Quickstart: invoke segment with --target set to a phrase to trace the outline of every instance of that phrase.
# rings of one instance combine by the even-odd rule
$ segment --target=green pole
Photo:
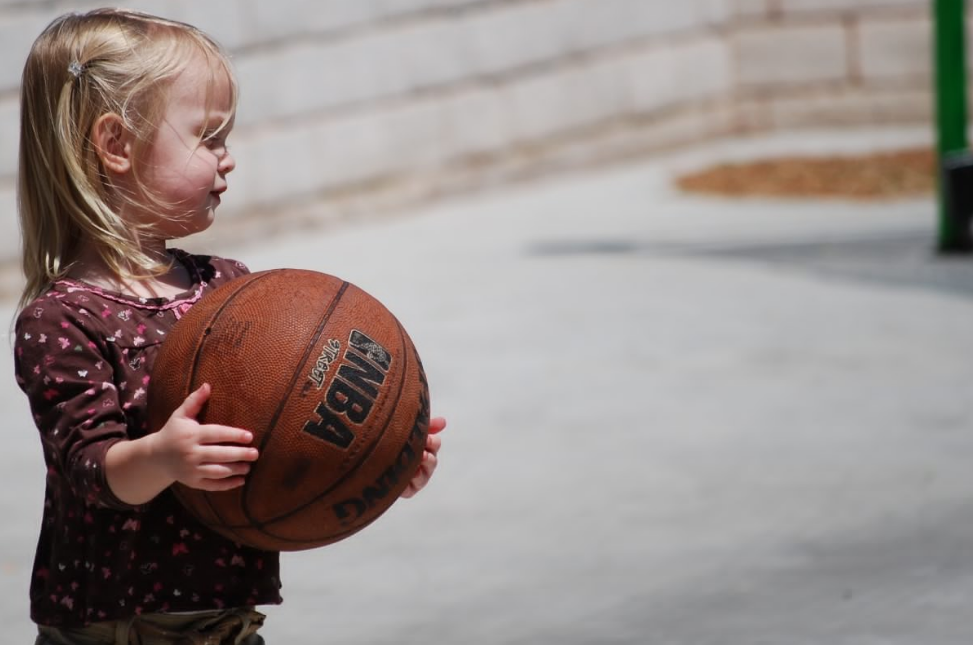
[[[934,0],[934,27],[937,135],[940,166],[948,155],[967,151],[967,116],[964,0]],[[940,185],[938,193],[939,220],[938,245],[940,251],[960,250],[962,233],[955,218],[951,212],[940,174]]]

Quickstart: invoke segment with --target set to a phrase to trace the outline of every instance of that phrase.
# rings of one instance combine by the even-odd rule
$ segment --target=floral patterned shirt
[[[47,471],[44,511],[30,589],[31,619],[40,624],[69,628],[151,612],[175,612],[280,603],[279,554],[241,546],[205,528],[186,512],[168,489],[145,505],[133,506],[121,502],[107,485],[104,466],[107,449],[118,441],[142,437],[146,432],[146,394],[154,359],[168,331],[181,316],[209,290],[248,271],[244,265],[227,259],[193,255],[174,249],[170,251],[194,276],[194,288],[174,298],[136,298],[68,280],[59,281],[22,311],[16,321],[15,362],[17,382],[26,394],[40,435]]]

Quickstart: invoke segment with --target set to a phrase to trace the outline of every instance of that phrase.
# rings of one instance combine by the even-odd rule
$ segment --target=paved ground
[[[254,270],[283,266],[314,268],[343,276],[375,294],[400,316],[421,351],[431,380],[434,413],[449,417],[441,468],[431,487],[416,499],[399,503],[375,525],[344,543],[284,557],[285,605],[268,609],[268,643],[776,645],[957,645],[973,638],[973,468],[973,260],[940,259],[932,253],[935,215],[930,199],[881,205],[722,201],[681,196],[668,187],[671,173],[715,155],[722,158],[808,148],[831,151],[892,144],[920,133],[827,133],[723,144],[639,164],[570,176],[421,210],[396,219],[322,234],[301,233],[264,248],[214,249],[246,260]],[[42,458],[8,367],[0,371],[6,449],[0,457],[1,499],[0,611],[11,643],[30,643],[25,594],[41,499]]]

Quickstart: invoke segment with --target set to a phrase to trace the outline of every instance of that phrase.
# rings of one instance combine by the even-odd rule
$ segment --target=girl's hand
[[[152,452],[168,476],[172,479],[193,488],[210,491],[228,490],[242,485],[253,461],[258,457],[258,449],[246,445],[253,440],[252,434],[247,430],[214,424],[199,424],[196,418],[211,392],[210,384],[205,384],[190,394],[160,430],[146,438],[153,438]]]
[[[439,417],[430,419],[428,433],[424,450],[418,470],[401,496],[405,498],[411,498],[427,485],[436,468],[438,461],[437,455],[443,440],[438,435],[446,426],[446,419]]]

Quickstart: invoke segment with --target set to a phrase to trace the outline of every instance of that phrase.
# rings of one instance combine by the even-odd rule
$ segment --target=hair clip
[[[70,63],[67,69],[70,74],[76,79],[80,77],[84,70],[84,67],[79,61],[75,60]]]

